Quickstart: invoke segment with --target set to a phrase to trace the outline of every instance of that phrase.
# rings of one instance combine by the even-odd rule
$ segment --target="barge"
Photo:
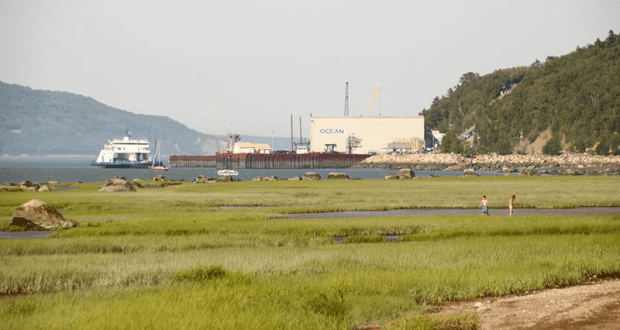
[[[205,155],[169,155],[169,167],[210,167],[220,169],[308,169],[331,168],[348,168],[358,163],[371,156],[366,154],[323,153],[311,153],[301,154],[293,152],[281,153],[231,153],[227,152],[209,156]]]

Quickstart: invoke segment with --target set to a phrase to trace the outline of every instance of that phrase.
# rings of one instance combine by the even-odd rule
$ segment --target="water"
[[[107,169],[91,166],[90,163],[94,157],[82,157],[69,158],[51,157],[0,158],[0,184],[18,183],[27,180],[37,183],[53,180],[61,182],[102,182],[113,176],[122,176],[128,179],[141,179],[146,180],[153,176],[161,174],[168,179],[193,181],[198,175],[202,175],[217,178],[217,168],[171,168],[166,172],[155,172],[148,169]],[[246,181],[258,176],[264,177],[274,175],[281,179],[291,178],[297,176],[302,177],[305,172],[316,172],[325,180],[329,172],[343,172],[348,174],[351,179],[382,179],[387,174],[396,174],[397,170],[371,169],[239,169],[237,179]],[[444,176],[461,176],[463,171],[433,171],[415,170],[416,177],[427,177],[431,175]],[[485,172],[481,171],[478,175],[505,175],[495,171]]]
[[[448,215],[457,215],[461,216],[468,215],[479,215],[483,216],[478,208],[468,209],[461,209],[447,208],[443,209],[437,208],[431,208],[427,209],[404,209],[377,211],[348,211],[317,213],[297,213],[289,214],[289,218],[355,218],[368,217],[391,216],[425,216]],[[581,208],[559,209],[549,209],[515,208],[515,216],[526,215],[543,215],[547,216],[564,215],[595,215],[620,214],[620,207],[579,207]],[[497,209],[493,208],[489,210],[490,215],[509,215],[509,209]]]

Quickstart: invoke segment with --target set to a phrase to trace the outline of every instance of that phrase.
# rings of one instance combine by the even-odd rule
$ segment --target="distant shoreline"
[[[355,168],[374,168],[393,169],[406,167],[416,170],[448,170],[499,171],[509,173],[519,172],[523,174],[580,175],[620,175],[620,156],[603,156],[584,154],[567,154],[559,156],[537,155],[502,155],[492,154],[465,156],[457,154],[439,154],[407,154],[375,155],[359,163]]]

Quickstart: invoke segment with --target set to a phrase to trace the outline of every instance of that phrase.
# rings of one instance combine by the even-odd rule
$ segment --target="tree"
[[[608,34],[608,36],[606,40],[605,41],[605,46],[607,47],[611,47],[613,46],[615,41],[617,37],[618,36],[614,34],[613,30],[610,30]]]
[[[429,109],[423,111],[426,123],[432,129],[437,129],[443,132],[452,131],[457,135],[471,126],[475,126],[480,137],[475,146],[478,152],[494,152],[510,153],[521,137],[534,141],[540,133],[550,127],[553,132],[563,132],[567,144],[572,145],[578,153],[592,147],[597,141],[605,141],[612,150],[617,150],[618,143],[612,141],[620,132],[620,74],[620,43],[616,34],[611,31],[605,40],[597,40],[592,46],[578,47],[576,51],[560,57],[549,56],[543,63],[537,60],[529,66],[497,70],[490,74],[481,76],[472,72],[463,73],[456,86],[448,90],[448,94],[441,97],[435,97]],[[442,150],[453,153],[459,147],[447,138]],[[548,147],[549,152],[560,152],[554,139]],[[511,92],[500,99],[501,92]]]
[[[451,130],[446,133],[442,139],[440,148],[442,152],[447,153],[453,152],[459,154],[463,152],[463,145],[461,140],[459,140],[455,133]]]
[[[555,135],[553,135],[551,139],[543,146],[542,152],[547,155],[560,155],[562,150],[561,142],[559,138]]]
[[[478,73],[469,72],[462,75],[459,81],[459,85],[464,86],[466,86],[470,84],[481,77],[479,75]]]

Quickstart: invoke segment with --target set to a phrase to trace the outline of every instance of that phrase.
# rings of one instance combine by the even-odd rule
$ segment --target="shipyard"
[[[298,169],[347,168],[353,166],[373,155],[394,154],[413,154],[433,151],[438,144],[432,133],[425,131],[424,116],[407,117],[373,116],[372,111],[382,87],[377,86],[363,115],[349,117],[348,100],[348,82],[345,94],[345,108],[343,116],[329,117],[309,116],[310,140],[306,142],[302,135],[302,117],[299,117],[299,142],[295,142],[293,120],[291,113],[291,143],[290,150],[272,150],[272,146],[264,143],[244,142],[238,133],[229,133],[226,148],[214,155],[169,155],[169,167],[211,167],[219,169]]]

